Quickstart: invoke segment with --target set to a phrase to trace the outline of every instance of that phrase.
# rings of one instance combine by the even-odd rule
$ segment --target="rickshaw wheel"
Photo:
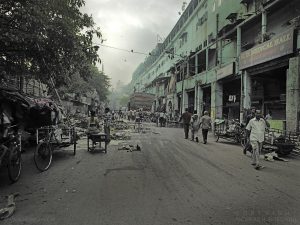
[[[20,178],[22,166],[21,152],[18,146],[12,146],[9,151],[8,162],[7,167],[8,165],[8,172],[9,178],[11,181],[12,182],[16,182]]]
[[[76,153],[77,141],[77,137],[76,132],[74,132],[73,139],[74,144],[73,149],[73,154],[75,157]]]
[[[34,161],[37,168],[39,170],[42,172],[43,172],[49,169],[50,166],[52,161],[52,149],[51,144],[43,142],[42,142],[38,144],[34,153]]]
[[[76,149],[77,145],[76,147],[77,144],[75,140],[74,144],[73,153],[74,157],[76,154]]]

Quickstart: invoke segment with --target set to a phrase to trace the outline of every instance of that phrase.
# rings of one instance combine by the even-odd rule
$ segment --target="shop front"
[[[211,86],[207,86],[209,87],[203,87],[203,100],[202,104],[203,104],[201,115],[203,115],[204,111],[206,111],[210,112],[211,110]]]
[[[235,75],[235,63],[231,63],[221,68],[217,71],[217,77],[218,83],[222,87],[218,89],[223,93],[218,95],[223,100],[219,101],[219,102],[223,103],[218,107],[222,107],[219,111],[221,110],[221,114],[223,119],[231,120],[234,119],[239,119],[240,117],[241,84],[241,80],[239,75]]]
[[[240,105],[241,85],[241,81],[238,77],[238,79],[229,79],[223,80],[223,108],[222,112],[223,114],[223,118],[229,120],[235,119],[239,119],[240,117]]]
[[[243,70],[243,89],[242,93],[244,96],[243,108],[249,109],[252,105],[263,112],[264,116],[270,114],[272,119],[270,124],[274,128],[292,130],[296,130],[298,129],[296,124],[299,122],[299,69],[296,64],[299,60],[293,60],[295,57],[295,30],[288,30],[270,40],[242,53],[240,59],[240,69]],[[289,92],[294,89],[298,89],[295,91]],[[293,82],[295,80],[298,82]]]
[[[193,113],[194,112],[195,100],[195,89],[193,89],[185,91],[187,92],[188,108],[189,112]]]

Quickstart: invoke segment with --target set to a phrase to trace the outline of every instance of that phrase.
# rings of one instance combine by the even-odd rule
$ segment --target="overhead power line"
[[[135,54],[146,55],[151,55],[151,53],[146,53],[135,51],[133,49],[131,50],[120,48],[112,46],[102,44],[94,43],[96,45],[104,47],[113,49],[126,52]]]

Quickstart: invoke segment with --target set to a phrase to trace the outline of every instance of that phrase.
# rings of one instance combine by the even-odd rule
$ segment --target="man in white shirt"
[[[104,132],[107,136],[107,141],[110,142],[110,129],[112,118],[112,114],[110,113],[110,109],[107,107],[106,109],[105,107],[104,123]]]
[[[252,152],[252,165],[256,167],[254,168],[258,170],[264,167],[259,164],[259,159],[264,140],[265,129],[270,126],[268,122],[263,119],[260,110],[257,110],[256,113],[255,118],[251,119],[248,124],[246,128],[249,133],[250,131],[250,143],[252,147],[253,151]]]

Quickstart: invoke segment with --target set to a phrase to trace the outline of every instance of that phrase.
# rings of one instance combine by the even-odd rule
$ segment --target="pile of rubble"
[[[129,124],[126,122],[122,120],[120,120],[112,122],[111,127],[111,135],[110,133],[111,140],[129,140],[131,139],[131,135],[132,129],[131,129]]]
[[[111,128],[115,129],[116,130],[128,130],[130,127],[128,123],[122,120],[116,120],[118,121],[114,121],[111,126]]]

